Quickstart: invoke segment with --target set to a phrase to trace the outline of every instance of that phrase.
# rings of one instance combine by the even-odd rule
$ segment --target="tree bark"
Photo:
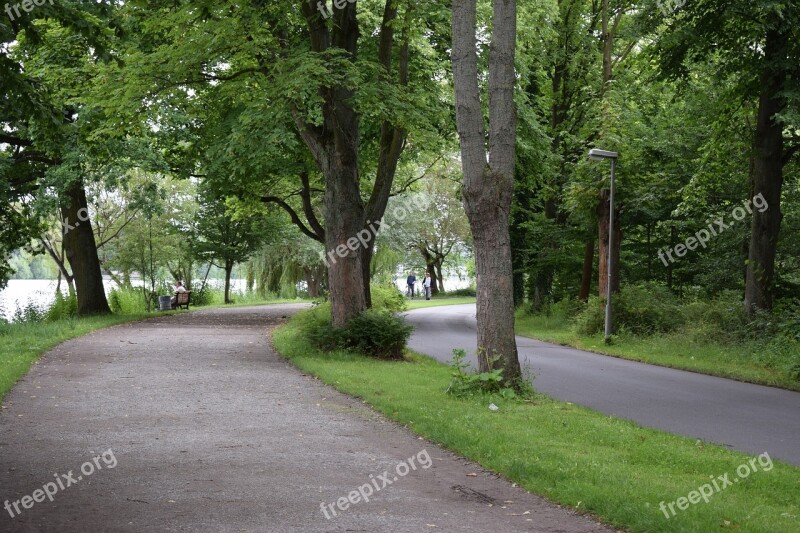
[[[598,291],[601,299],[606,299],[608,292],[608,243],[610,199],[610,193],[608,189],[602,189],[600,193],[600,202],[597,209],[598,223],[599,263]],[[621,232],[619,220],[619,212],[615,205],[612,259],[612,293],[618,293],[620,288],[620,275],[619,268]]]
[[[225,265],[225,277],[224,300],[225,304],[231,304],[230,295],[230,283],[232,271],[234,264],[233,260],[226,260]]]
[[[438,284],[432,294],[437,294],[440,292],[445,292],[444,283],[442,263],[443,261],[442,259],[438,259],[434,265],[436,272],[435,281],[436,279]]]
[[[593,239],[588,239],[585,244],[581,283],[579,295],[579,299],[587,303],[591,290],[591,282],[593,271],[593,264],[595,244]]]
[[[780,200],[783,178],[784,141],[781,124],[777,123],[776,116],[785,109],[786,104],[782,95],[787,73],[775,63],[785,60],[789,38],[775,30],[768,30],[765,46],[765,66],[761,76],[761,91],[754,144],[754,160],[752,180],[754,196],[762,195],[768,206],[763,213],[753,208],[750,244],[747,264],[745,294],[745,306],[747,313],[751,314],[757,310],[772,310],[773,298],[776,250],[782,218]]]
[[[111,313],[106,297],[98,254],[88,208],[88,204],[82,181],[78,180],[63,194],[61,208],[64,221],[63,234],[63,242],[66,256],[71,268],[77,295],[77,311],[79,315],[106,314]]]
[[[514,181],[516,133],[516,111],[513,98],[515,84],[516,0],[493,0],[494,23],[490,47],[489,70],[489,110],[490,126],[488,164],[486,151],[478,75],[476,43],[476,0],[453,0],[453,45],[452,55],[457,125],[460,141],[464,180],[462,188],[464,205],[475,242],[476,261],[478,350],[479,370],[488,371],[492,366],[502,368],[504,378],[517,382],[521,375],[514,332],[513,277],[509,228],[510,212]]]
[[[333,326],[339,328],[370,305],[370,263],[374,245],[375,233],[387,205],[398,162],[404,148],[406,131],[386,121],[381,126],[376,178],[370,197],[365,204],[361,197],[359,169],[358,165],[360,126],[359,118],[353,106],[354,90],[341,84],[321,88],[323,123],[320,127],[309,123],[293,108],[293,114],[301,137],[309,149],[325,179],[325,243],[330,259],[326,260]],[[334,9],[331,27],[318,13],[316,0],[307,0],[302,3],[302,11],[308,25],[312,52],[324,53],[334,48],[344,52],[354,64],[360,32],[355,3],[349,2],[340,9]],[[387,82],[391,82],[394,34],[397,16],[396,2],[386,0],[379,38],[378,55],[384,71],[381,75]],[[398,62],[399,85],[408,85],[408,32],[404,31]],[[363,230],[370,233],[367,249],[362,245],[347,247]]]

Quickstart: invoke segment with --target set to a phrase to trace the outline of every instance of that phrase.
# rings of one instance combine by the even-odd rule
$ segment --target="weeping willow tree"
[[[325,266],[321,259],[322,245],[303,236],[294,226],[285,226],[279,233],[252,256],[246,266],[247,287],[249,292],[255,290],[262,297],[276,296],[282,298],[296,298],[298,294],[298,287],[302,282],[309,297],[315,298],[327,293],[327,278]]]

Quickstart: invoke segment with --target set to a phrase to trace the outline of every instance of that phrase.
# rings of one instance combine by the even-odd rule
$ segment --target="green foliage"
[[[386,311],[367,309],[349,321],[343,330],[343,347],[352,349],[369,356],[381,359],[403,359],[404,349],[414,327],[407,324],[403,318]]]
[[[451,374],[452,378],[446,392],[451,395],[458,397],[463,397],[479,393],[497,393],[506,388],[505,381],[502,376],[502,369],[495,369],[490,372],[483,372],[479,373],[471,370],[471,365],[465,361],[466,355],[466,351],[462,349],[454,349],[450,366],[452,370]]]
[[[652,285],[632,285],[621,288],[620,293],[612,297],[614,323],[620,330],[624,330],[637,335],[647,335],[674,331],[683,324],[683,317],[677,301],[670,291],[664,287]],[[592,335],[604,329],[605,310],[603,301],[596,297],[592,297],[584,311],[577,316],[576,323],[579,333]]]
[[[117,314],[127,314],[142,313],[147,311],[141,288],[119,287],[111,290],[108,297],[108,302],[112,311]]]
[[[502,377],[502,369],[493,369],[488,372],[479,372],[473,371],[470,364],[466,362],[466,351],[462,349],[454,349],[450,365],[451,373],[451,380],[446,391],[449,395],[461,398],[472,396],[478,394],[496,394],[505,400],[521,400],[534,398],[535,393],[533,387],[528,380],[529,376],[521,379],[519,383],[511,383]],[[497,359],[490,361],[490,369]]]
[[[75,295],[64,296],[59,290],[56,294],[55,299],[47,311],[46,316],[46,320],[51,322],[61,320],[74,319],[77,315],[77,300]]]
[[[469,287],[467,288],[457,289],[452,291],[440,292],[438,296],[441,297],[476,297],[476,289],[473,287]]]
[[[393,285],[381,286],[372,284],[371,287],[372,304],[374,309],[383,310],[393,313],[404,312],[407,308],[407,303],[406,299],[400,291]]]
[[[404,308],[404,299],[395,288],[373,287],[373,308],[365,311],[352,319],[342,328],[334,328],[331,319],[331,308],[329,302],[316,305],[311,309],[295,316],[293,320],[316,346],[326,351],[332,351],[341,349],[352,350],[374,358],[395,360],[403,358],[404,348],[414,328],[396,313]]]

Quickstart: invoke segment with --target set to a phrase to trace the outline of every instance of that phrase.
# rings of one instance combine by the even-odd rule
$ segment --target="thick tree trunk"
[[[443,275],[442,260],[438,260],[434,266],[436,271],[436,275],[434,279],[437,280],[438,285],[436,285],[436,289],[433,292],[433,294],[437,294],[440,292],[445,292]]]
[[[487,371],[492,366],[502,368],[505,379],[517,381],[521,374],[514,332],[513,278],[509,227],[514,178],[516,132],[516,111],[513,98],[515,82],[516,0],[493,0],[494,22],[489,57],[489,114],[490,118],[489,159],[487,163],[477,64],[476,41],[476,0],[453,0],[453,48],[452,55],[456,103],[456,116],[461,148],[464,181],[462,189],[465,208],[475,242],[476,262],[478,350],[480,371]]]
[[[362,277],[365,307],[368,308],[372,308],[371,293],[371,278],[372,272],[371,268],[372,258],[374,254],[374,248],[370,243],[370,245],[361,250]]]
[[[75,284],[77,296],[78,315],[105,314],[111,313],[107,300],[103,283],[102,274],[91,222],[88,210],[88,204],[82,182],[78,181],[63,195],[61,209],[64,222],[63,233],[63,242],[66,256],[71,268]]]
[[[333,325],[338,328],[342,327],[351,319],[367,308],[366,292],[369,286],[362,257],[365,251],[359,242],[352,242],[363,228],[363,221],[364,206],[361,200],[356,157],[355,144],[351,144],[353,149],[348,151],[349,157],[337,168],[333,170],[334,178],[327,179],[325,197],[326,248],[336,252],[328,266],[329,286]],[[337,157],[343,157],[341,151]],[[348,241],[352,244],[348,248]]]
[[[579,299],[587,303],[591,290],[591,283],[593,271],[593,266],[595,243],[593,239],[588,239],[585,244],[581,283],[579,294]]]
[[[225,265],[225,276],[224,299],[224,304],[231,304],[230,293],[230,285],[232,270],[235,263],[231,260],[226,260]]]
[[[780,205],[780,200],[783,178],[783,157],[784,143],[781,126],[776,119],[776,115],[782,112],[786,105],[782,94],[787,73],[775,64],[786,57],[787,36],[771,30],[767,34],[765,49],[765,67],[761,77],[761,90],[755,139],[752,183],[755,196],[762,195],[768,206],[764,213],[754,207],[751,226],[751,234],[746,274],[745,301],[746,311],[750,314],[758,309],[771,310],[773,305],[773,289],[776,251],[782,216]]]
[[[598,290],[600,298],[606,299],[608,289],[608,259],[609,215],[610,191],[604,188],[600,193],[600,201],[597,208],[598,224],[599,260],[598,270],[599,274],[598,281]],[[612,259],[612,277],[611,282],[612,294],[620,291],[620,244],[622,235],[619,220],[619,212],[615,205]]]

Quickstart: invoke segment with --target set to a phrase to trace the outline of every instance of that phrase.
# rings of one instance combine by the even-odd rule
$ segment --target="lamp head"
[[[592,160],[617,159],[619,154],[617,152],[613,152],[604,150],[596,149],[591,149],[589,152],[589,158]]]

